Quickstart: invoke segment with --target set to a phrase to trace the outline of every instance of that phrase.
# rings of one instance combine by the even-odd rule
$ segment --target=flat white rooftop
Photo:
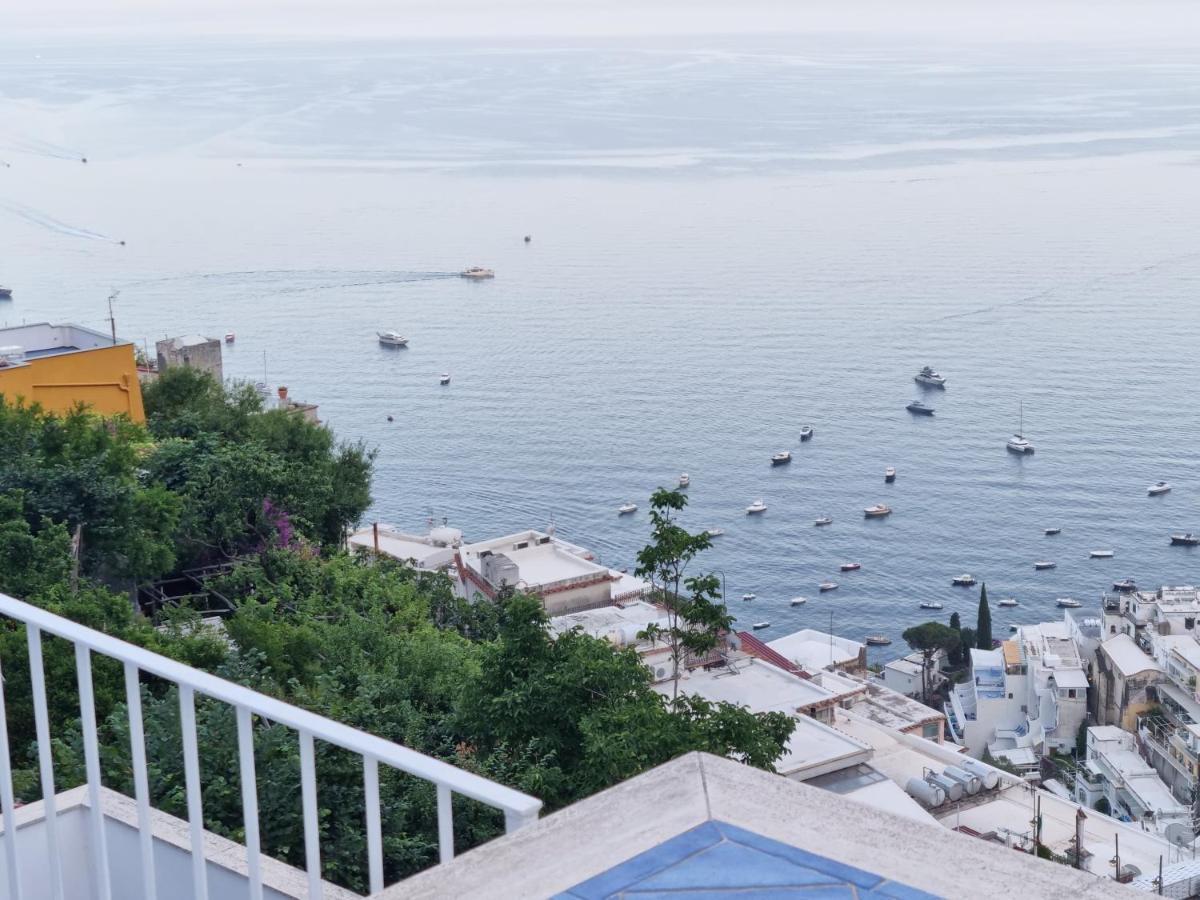
[[[401,561],[413,561],[418,568],[434,569],[449,564],[453,559],[454,549],[436,543],[428,536],[408,534],[381,525],[379,532],[379,548],[380,552]],[[373,528],[364,528],[352,534],[349,539],[350,547],[371,550],[375,547]]]
[[[27,360],[48,356],[114,346],[114,341],[111,335],[73,324],[37,323],[0,329],[0,347],[19,347]],[[116,344],[125,345],[128,341],[117,339]]]
[[[598,638],[609,638],[614,635],[620,635],[622,644],[636,643],[636,635],[650,624],[659,623],[665,626],[668,618],[666,610],[641,600],[551,617],[549,625],[550,631],[557,635],[578,627],[584,632]]]
[[[711,669],[693,669],[680,679],[679,689],[715,701],[722,701],[744,706],[755,712],[777,711],[790,713],[832,700],[833,694],[814,682],[789,673],[753,657],[738,656],[732,657],[731,666]],[[669,694],[672,689],[670,681],[654,687],[662,693]]]
[[[1103,642],[1100,647],[1119,672],[1125,677],[1130,677],[1147,671],[1160,672],[1161,668],[1155,659],[1142,651],[1128,634],[1120,633]]]
[[[832,666],[840,665],[856,660],[865,644],[812,629],[802,629],[766,643],[769,647],[806,671],[813,672]]]

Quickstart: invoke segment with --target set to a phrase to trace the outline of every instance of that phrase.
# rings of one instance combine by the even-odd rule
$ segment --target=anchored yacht
[[[1159,481],[1148,488],[1148,496],[1155,496],[1165,494],[1171,491],[1172,487],[1170,484],[1164,481]]]
[[[408,344],[409,339],[394,331],[376,332],[380,344],[387,346],[403,347]],[[228,334],[225,339],[229,342]]]
[[[924,366],[914,378],[917,383],[926,386],[944,388],[946,382],[946,378],[928,366]]]
[[[746,513],[751,515],[764,513],[768,508],[761,498],[755,501],[749,506],[746,509]]]
[[[461,277],[476,280],[480,280],[494,278],[495,276],[494,270],[478,266],[472,266],[459,273]]]

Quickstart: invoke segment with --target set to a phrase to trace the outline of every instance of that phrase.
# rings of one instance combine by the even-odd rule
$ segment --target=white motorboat
[[[1014,598],[1008,597],[1010,598],[1004,598],[998,601],[998,606],[1004,608],[1019,607],[1019,602]]]
[[[1061,534],[1061,528],[1057,527],[1050,527],[1044,529],[1044,534],[1047,536],[1055,536]]]
[[[919,608],[931,610],[939,610],[943,608],[943,604],[939,601],[933,600],[924,600],[919,603]]]
[[[884,478],[886,483],[891,483],[895,481],[896,475],[896,468],[889,466],[885,468]]]
[[[0,286],[0,299],[11,299],[13,292],[11,288]]]
[[[800,427],[799,437],[802,442],[810,440],[815,435],[815,430],[812,425],[806,424]]]
[[[741,599],[745,602],[752,601],[756,599],[756,594],[752,593],[743,594]]]
[[[713,537],[717,537],[721,536],[725,534],[724,530],[718,527],[710,528],[706,530],[707,536]]]
[[[683,473],[679,476],[678,485],[681,488],[687,488],[690,484],[690,477],[687,473]]]
[[[817,526],[825,526],[829,525],[833,523],[833,518],[830,516],[822,516],[815,520],[814,524]]]
[[[926,386],[944,388],[946,382],[946,378],[928,366],[924,366],[917,374],[914,379],[917,383]]]
[[[408,344],[409,339],[394,331],[386,331],[382,332],[377,332],[379,343],[386,346],[403,347]]]
[[[1090,552],[1089,557],[1095,559],[1109,559],[1115,557],[1115,552],[1111,550],[1094,550]]]
[[[224,340],[226,344],[233,344],[236,340],[236,336],[235,332],[227,332],[224,336]]]
[[[803,605],[807,603],[807,597],[795,597],[790,600],[790,606],[794,607]]]
[[[820,583],[818,587],[820,592],[826,592],[836,590],[838,587],[837,583],[827,581]]]
[[[770,627],[770,621],[762,621],[760,622],[753,623],[752,628],[754,630],[763,630]]]
[[[442,373],[439,377],[439,384],[443,386],[450,385],[451,377],[449,373]]]
[[[861,570],[861,564],[856,562],[848,562],[846,563],[842,563],[839,567],[841,572],[849,572]]]
[[[968,587],[976,584],[976,579],[970,574],[963,574],[952,578],[952,585],[959,586],[964,586]]]
[[[790,463],[792,458],[789,451],[781,451],[771,455],[771,462],[772,466],[784,465]]]
[[[869,646],[886,646],[891,644],[892,642],[890,638],[884,635],[878,634],[867,635],[863,641]]]
[[[869,518],[874,518],[883,517],[891,514],[892,509],[885,504],[878,504],[864,509],[864,517]]]
[[[1020,407],[1019,420],[1019,427],[1017,431],[1006,443],[1006,448],[1011,452],[1024,455],[1034,453],[1034,446],[1023,434],[1023,402]]]
[[[1064,597],[1056,599],[1056,605],[1061,608],[1079,608],[1083,605],[1081,602],[1072,598]]]
[[[480,280],[494,278],[495,276],[494,270],[478,266],[472,266],[459,273],[461,277],[476,280]]]
[[[1112,589],[1118,592],[1133,592],[1137,590],[1137,586],[1133,579],[1126,579],[1113,582]]]
[[[618,515],[624,515],[631,514],[637,510],[638,508],[637,504],[631,502],[627,502],[618,508]]]
[[[1200,545],[1200,536],[1192,533],[1174,533],[1170,535],[1170,541],[1172,545],[1185,546],[1195,546]]]
[[[762,499],[758,499],[746,508],[746,513],[751,515],[764,513],[768,508]]]
[[[914,400],[905,407],[910,412],[916,415],[933,416],[936,409],[925,404],[919,400]]]
[[[1164,481],[1159,481],[1148,488],[1148,495],[1155,496],[1165,494],[1171,491],[1172,487],[1170,484]]]
[[[1050,570],[1056,568],[1056,563],[1052,561],[1039,560],[1041,561],[1035,561],[1034,566],[1035,570]]]

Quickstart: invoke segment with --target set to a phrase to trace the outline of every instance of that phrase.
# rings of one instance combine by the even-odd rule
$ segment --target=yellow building
[[[80,403],[103,415],[123,415],[140,424],[145,418],[133,344],[79,326],[41,323],[0,330],[0,394],[11,403],[21,398],[28,404],[36,403],[48,411],[64,413]]]

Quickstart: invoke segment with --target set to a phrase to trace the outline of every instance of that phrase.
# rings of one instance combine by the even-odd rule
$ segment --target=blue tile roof
[[[558,895],[559,900],[605,900],[612,897],[633,900],[681,900],[692,898],[711,900],[725,896],[768,898],[803,898],[807,900],[877,900],[933,900],[934,895],[720,821],[710,821],[680,834]]]

